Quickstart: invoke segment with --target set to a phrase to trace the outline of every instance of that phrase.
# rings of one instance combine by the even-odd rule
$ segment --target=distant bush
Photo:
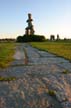
[[[17,38],[17,42],[23,42],[23,40],[22,36],[18,36]]]
[[[23,36],[18,36],[17,38],[17,42],[40,42],[45,41],[45,37],[41,35],[31,35],[27,36],[29,35],[25,35]]]
[[[30,36],[32,37],[32,41],[37,42],[41,42],[45,40],[45,37],[44,36],[36,35],[32,35],[34,36]]]

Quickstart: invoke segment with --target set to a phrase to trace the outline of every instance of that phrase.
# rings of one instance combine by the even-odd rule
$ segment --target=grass
[[[0,68],[4,68],[10,65],[10,63],[13,59],[14,50],[15,46],[15,43],[0,43]]]
[[[32,42],[31,44],[32,46],[42,50],[44,50],[57,55],[58,56],[64,57],[65,58],[71,61],[71,42],[65,41],[60,42],[56,41],[54,42]]]
[[[49,90],[48,93],[50,96],[55,96],[55,91],[53,90]]]
[[[69,72],[68,70],[65,70],[61,73],[66,74],[70,73]]]
[[[12,81],[16,80],[16,77],[4,77],[0,76],[0,81]]]

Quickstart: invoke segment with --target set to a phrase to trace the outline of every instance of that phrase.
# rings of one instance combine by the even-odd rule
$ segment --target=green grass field
[[[42,50],[44,50],[57,55],[58,56],[64,57],[65,58],[71,61],[71,42],[67,41],[69,42],[65,41],[59,42],[55,41],[57,42],[33,42],[30,44],[34,47],[38,48]]]
[[[11,61],[13,60],[14,49],[15,47],[15,43],[0,43],[0,68],[3,68],[9,66]]]

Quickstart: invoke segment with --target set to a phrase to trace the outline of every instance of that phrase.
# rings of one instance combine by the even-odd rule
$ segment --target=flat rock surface
[[[0,108],[71,108],[71,63],[67,60],[63,59],[65,58],[57,57],[57,56],[44,51],[41,51],[35,48],[33,48],[29,45],[24,43],[17,46],[16,49],[14,56],[14,60],[11,64],[11,66],[5,69],[0,69],[0,76],[5,77],[13,77],[17,78],[15,80],[5,81],[0,81]],[[27,65],[25,61],[27,56],[27,60],[28,58]],[[26,57],[24,51],[26,51],[27,55]],[[66,74],[63,72],[67,72]]]

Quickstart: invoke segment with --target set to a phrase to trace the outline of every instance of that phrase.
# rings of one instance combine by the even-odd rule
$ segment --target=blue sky
[[[71,38],[71,0],[0,0],[0,38],[4,38],[8,37],[15,38],[19,35],[23,35],[25,33],[25,29],[27,26],[27,25],[26,21],[28,16],[27,15],[28,13],[32,13],[32,16],[34,20],[33,23],[35,31],[35,34],[41,34],[46,36],[47,38],[50,37],[50,34],[54,34],[56,36],[58,33],[60,36],[60,38],[65,38],[63,37],[70,38]]]

